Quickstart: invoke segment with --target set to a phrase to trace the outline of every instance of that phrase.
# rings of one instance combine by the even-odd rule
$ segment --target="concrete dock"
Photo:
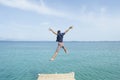
[[[58,73],[54,74],[38,74],[38,79],[36,80],[75,80],[74,75],[76,74],[73,72],[69,72],[71,73],[62,73],[56,74]]]

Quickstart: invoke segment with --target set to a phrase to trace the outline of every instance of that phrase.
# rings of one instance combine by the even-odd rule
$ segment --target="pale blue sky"
[[[53,28],[54,31],[60,30],[64,32],[68,27],[72,25],[74,26],[73,30],[72,30],[65,35],[64,40],[67,41],[119,41],[120,39],[120,0],[0,0],[0,40],[9,40],[38,41],[55,41],[56,37],[55,35],[51,33],[48,29],[49,27]]]

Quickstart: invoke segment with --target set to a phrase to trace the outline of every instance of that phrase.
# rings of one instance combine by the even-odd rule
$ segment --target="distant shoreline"
[[[0,42],[57,42],[55,41],[11,41],[1,40]],[[66,42],[120,42],[120,41],[63,41]]]

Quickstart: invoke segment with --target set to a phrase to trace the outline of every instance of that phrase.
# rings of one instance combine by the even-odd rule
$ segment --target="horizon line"
[[[0,40],[0,42],[55,42],[57,41],[53,41],[51,40],[52,41],[44,40],[35,40],[37,41],[33,40]],[[70,41],[62,41],[65,42],[120,42],[120,40],[96,40],[90,41],[92,40],[87,40],[81,41],[74,40]]]

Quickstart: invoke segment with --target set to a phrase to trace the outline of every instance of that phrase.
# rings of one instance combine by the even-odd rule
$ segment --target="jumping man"
[[[63,36],[71,29],[74,28],[71,26],[64,32],[62,34],[60,30],[57,31],[57,33],[50,28],[49,29],[53,34],[57,35],[56,43],[57,41],[58,43],[58,45],[56,50],[54,54],[50,60],[50,61],[54,61],[54,60],[56,57],[61,47],[62,48],[63,48],[66,54],[67,52],[67,50],[64,46],[63,40]]]

